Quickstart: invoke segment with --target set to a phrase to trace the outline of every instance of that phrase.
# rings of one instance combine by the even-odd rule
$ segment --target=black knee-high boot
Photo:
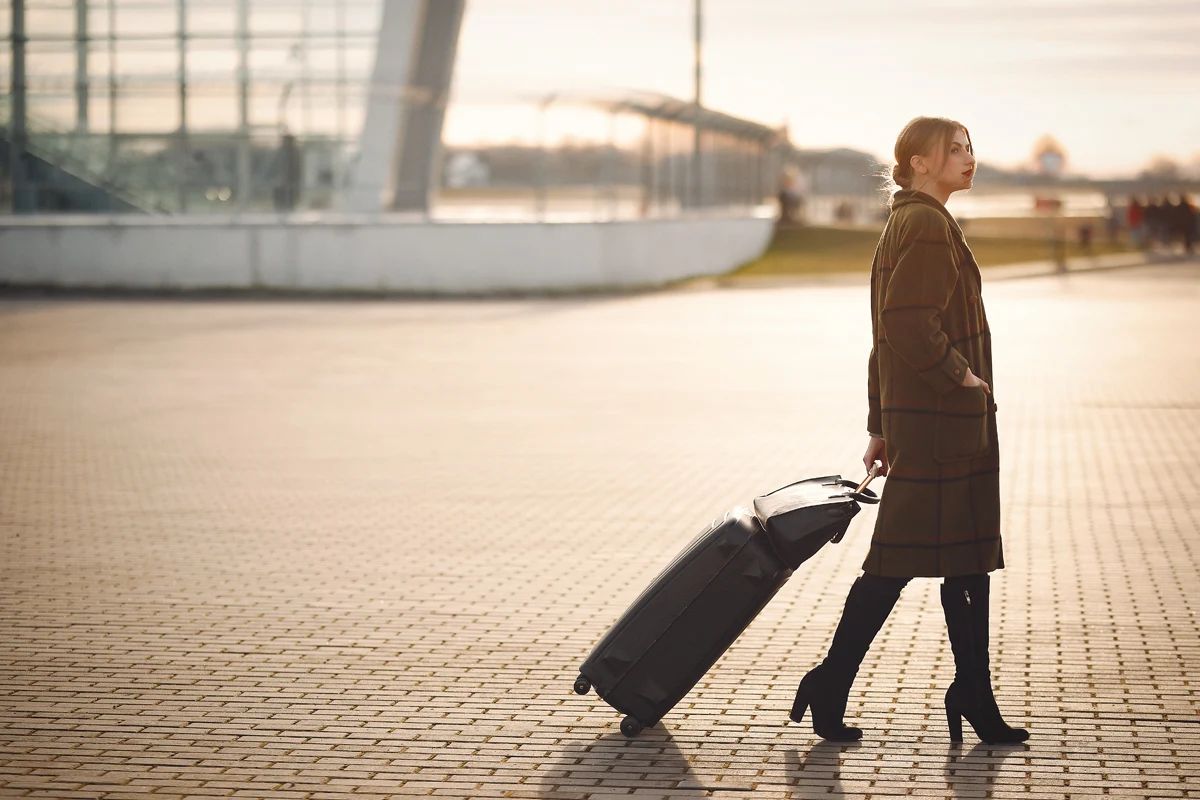
[[[941,587],[941,598],[956,668],[955,678],[945,695],[945,704],[951,741],[962,742],[962,719],[966,718],[980,739],[989,744],[1025,742],[1029,735],[1027,729],[1010,727],[1004,721],[996,703],[990,680],[989,642],[990,576],[983,574],[948,578]]]
[[[844,725],[843,720],[849,692],[865,654],[893,608],[907,580],[903,578],[884,578],[864,573],[852,586],[847,598],[843,613],[828,654],[822,663],[805,675],[798,688],[790,716],[794,722],[801,722],[807,709],[811,708],[814,733],[825,739],[835,741],[855,741],[863,736],[861,729]]]

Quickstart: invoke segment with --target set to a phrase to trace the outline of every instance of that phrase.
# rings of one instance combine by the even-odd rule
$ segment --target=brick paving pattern
[[[1200,506],[1195,458],[1200,449],[1200,265],[1190,264],[992,283],[986,290],[995,338],[1008,568],[993,580],[993,653],[999,701],[1010,722],[1032,728],[1028,746],[950,745],[940,699],[954,672],[934,580],[914,581],[867,658],[850,701],[850,716],[868,732],[860,746],[828,745],[785,718],[797,679],[822,656],[869,541],[872,509],[800,571],[664,724],[625,741],[611,708],[570,691],[577,667],[596,639],[675,552],[712,518],[790,480],[833,472],[861,476],[869,320],[865,286],[683,291],[585,299],[452,302],[269,302],[5,301],[0,314],[0,797],[70,798],[649,797],[1184,797],[1200,795]]]

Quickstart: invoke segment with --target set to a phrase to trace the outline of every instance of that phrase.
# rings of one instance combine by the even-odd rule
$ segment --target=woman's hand
[[[876,475],[881,477],[887,475],[889,466],[886,450],[885,440],[881,438],[871,437],[866,451],[863,460],[865,468],[869,472],[873,464],[877,461],[881,462],[881,467]]]
[[[962,386],[970,388],[978,387],[982,387],[985,393],[990,395],[991,393],[989,385],[977,376],[968,368],[968,372],[962,384]]]

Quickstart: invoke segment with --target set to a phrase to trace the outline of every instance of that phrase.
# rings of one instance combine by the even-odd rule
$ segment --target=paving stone
[[[868,734],[858,746],[827,744],[785,718],[797,680],[823,655],[867,547],[874,510],[865,508],[842,543],[825,548],[797,574],[663,724],[627,741],[603,701],[570,691],[578,664],[624,608],[707,521],[775,486],[817,474],[861,475],[869,330],[864,285],[687,291],[585,299],[442,302],[8,301],[0,305],[0,797],[70,798],[613,797],[732,797],[1181,798],[1200,794],[1200,492],[1200,340],[1189,332],[1200,313],[1200,265],[1193,263],[991,283],[986,290],[995,343],[1007,568],[993,578],[993,664],[1000,703],[1010,721],[1033,730],[1025,747],[949,743],[941,697],[954,672],[934,580],[913,581],[866,659],[847,712]]]

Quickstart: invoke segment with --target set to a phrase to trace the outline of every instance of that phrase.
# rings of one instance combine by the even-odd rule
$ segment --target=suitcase
[[[801,564],[829,541],[839,541],[863,502],[878,503],[878,497],[866,487],[875,474],[873,469],[866,481],[857,485],[836,475],[800,481],[755,499],[752,510],[738,506],[706,528],[668,565],[607,632],[581,666],[573,690],[582,695],[594,687],[599,697],[625,716],[619,728],[628,738],[655,724],[679,702],[722,655]]]

